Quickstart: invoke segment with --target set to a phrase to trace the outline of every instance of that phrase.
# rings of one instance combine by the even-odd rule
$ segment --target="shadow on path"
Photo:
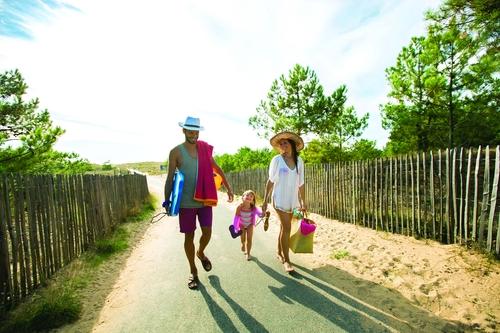
[[[284,275],[264,264],[254,257],[254,261],[264,272],[283,285],[280,289],[269,285],[270,291],[284,302],[290,304],[296,302],[315,312],[329,321],[333,324],[349,332],[395,332],[395,330],[380,321],[361,311],[355,311],[352,307],[352,301],[344,305],[342,301],[336,302],[332,300],[305,284],[304,281],[310,282],[310,279],[297,272],[292,273],[290,277]],[[336,296],[335,294],[330,296]]]
[[[311,270],[296,264],[294,266],[316,278],[311,278],[304,274],[302,278],[312,285],[322,290],[326,293],[366,314],[383,322],[401,332],[445,332],[450,333],[466,331],[466,327],[461,323],[445,320],[434,315],[428,311],[419,307],[412,303],[395,290],[384,287],[375,283],[357,278],[346,272],[330,265]]]
[[[269,332],[266,328],[254,318],[243,308],[237,303],[225,292],[220,283],[219,277],[211,274],[208,278],[210,283],[213,287],[229,305],[233,310],[246,328],[251,332]]]
[[[237,329],[226,312],[214,301],[203,284],[199,283],[198,285],[198,289],[201,293],[215,321],[219,327],[223,332],[236,332]]]

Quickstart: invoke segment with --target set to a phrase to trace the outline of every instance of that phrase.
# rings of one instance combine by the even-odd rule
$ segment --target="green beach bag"
[[[316,225],[311,219],[305,217],[299,220],[292,220],[291,232],[290,237],[289,245],[290,249],[295,253],[313,253],[313,247],[314,237]]]

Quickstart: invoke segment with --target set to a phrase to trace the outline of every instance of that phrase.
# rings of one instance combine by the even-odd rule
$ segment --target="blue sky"
[[[19,68],[29,86],[29,96],[40,98],[41,106],[48,109],[54,122],[66,130],[56,145],[58,150],[75,152],[95,163],[107,161],[114,163],[166,159],[170,149],[184,140],[179,125],[188,115],[199,116],[205,129],[199,137],[215,145],[215,154],[234,153],[240,147],[262,148],[267,146],[267,141],[259,138],[247,123],[260,101],[265,98],[273,80],[288,72],[297,63],[315,71],[327,95],[344,83],[348,89],[348,105],[353,105],[359,114],[370,113],[369,126],[362,137],[377,141],[379,148],[387,142],[388,133],[381,128],[379,105],[386,102],[388,89],[384,69],[395,64],[396,56],[412,37],[425,33],[424,11],[439,6],[438,0],[267,0],[243,1],[237,0],[213,1],[191,0],[178,1],[142,0],[70,0],[64,1],[0,0],[0,70]]]

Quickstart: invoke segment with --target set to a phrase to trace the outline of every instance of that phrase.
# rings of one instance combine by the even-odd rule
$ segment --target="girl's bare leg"
[[[241,251],[246,253],[245,251],[246,235],[246,231],[247,233],[246,228],[245,230],[244,228],[240,230],[242,231],[240,238],[241,236]]]
[[[249,260],[250,260],[250,253],[252,245],[253,233],[253,225],[251,225],[247,228],[246,247],[246,259]]]

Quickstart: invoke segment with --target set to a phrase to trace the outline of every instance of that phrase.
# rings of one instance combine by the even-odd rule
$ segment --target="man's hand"
[[[232,202],[234,198],[234,193],[233,195],[232,191],[229,191],[227,192],[228,196],[228,202]]]
[[[170,202],[168,200],[165,200],[162,204],[162,208],[163,206],[168,213],[168,209]]]

